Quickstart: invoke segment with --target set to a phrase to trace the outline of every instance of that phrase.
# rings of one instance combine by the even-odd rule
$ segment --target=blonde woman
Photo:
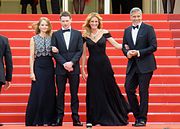
[[[50,43],[51,45],[51,25],[49,19],[45,17],[41,17],[37,24],[34,24],[33,27],[35,30],[36,35],[31,38],[30,43],[30,77],[32,81],[31,85],[31,89],[28,103],[26,111],[26,118],[25,122],[26,126],[36,126],[51,125],[54,121],[56,116],[55,111],[56,111],[55,104],[56,95],[54,77],[54,66],[52,58]]]
[[[128,115],[129,109],[128,105],[117,84],[114,77],[114,73],[109,59],[105,52],[106,50],[106,41],[108,40],[115,48],[120,49],[122,48],[122,45],[118,43],[113,39],[108,31],[102,28],[102,19],[98,13],[93,12],[88,15],[83,26],[85,30],[84,35],[83,33],[84,41],[82,61],[82,77],[86,80],[85,64],[86,60],[86,49],[88,48],[89,53],[89,57],[87,63],[87,70],[88,74],[87,81],[87,90],[86,103],[87,119],[87,123],[91,123],[92,125],[113,126],[120,126],[127,125],[128,123]]]

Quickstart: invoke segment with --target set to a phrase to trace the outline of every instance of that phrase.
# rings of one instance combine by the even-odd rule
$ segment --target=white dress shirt
[[[138,23],[138,28],[133,29],[132,27],[132,37],[134,45],[136,45],[136,43],[138,32],[142,23],[142,21],[139,25]],[[140,57],[140,53],[138,49],[137,51],[138,53],[137,57]],[[134,26],[134,25],[133,24],[133,26]]]
[[[136,45],[136,41],[138,33],[139,30],[142,22],[139,24],[138,23],[138,28],[133,29],[132,27],[132,37],[134,44],[135,45]],[[133,24],[133,26],[134,26],[134,25]]]
[[[66,44],[67,50],[69,49],[69,45],[71,33],[71,27],[67,29],[70,29],[70,31],[67,31],[63,33],[64,39]],[[63,27],[62,30],[65,30]]]

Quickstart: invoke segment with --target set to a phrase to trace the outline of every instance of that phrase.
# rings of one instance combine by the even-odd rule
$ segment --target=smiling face
[[[135,26],[139,24],[141,21],[142,23],[142,13],[139,11],[136,11],[132,12],[132,13],[130,17],[132,22]]]
[[[68,29],[71,25],[72,19],[68,16],[62,16],[60,20],[61,24],[64,29]]]
[[[99,21],[97,17],[93,17],[90,21],[89,24],[92,30],[93,29],[98,29],[99,23]]]
[[[45,33],[49,30],[49,26],[47,22],[48,21],[42,20],[39,25],[39,28],[41,32]]]

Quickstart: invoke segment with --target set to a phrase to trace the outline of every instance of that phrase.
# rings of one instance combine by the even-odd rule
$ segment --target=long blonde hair
[[[89,24],[92,18],[95,17],[97,18],[99,22],[98,29],[102,29],[102,25],[103,27],[102,22],[102,18],[98,13],[94,12],[93,12],[89,14],[86,19],[84,24],[83,25],[83,29],[85,29],[85,32],[83,34],[84,37],[90,36],[91,32],[92,32],[91,29],[90,24]]]
[[[41,17],[37,23],[33,23],[32,26],[33,30],[34,29],[36,34],[39,34],[40,32],[40,31],[39,27],[42,21],[46,21],[48,25],[48,29],[46,33],[47,35],[51,35],[52,26],[49,19],[46,17]]]

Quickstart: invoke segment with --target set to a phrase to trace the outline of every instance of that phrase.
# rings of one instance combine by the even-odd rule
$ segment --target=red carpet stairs
[[[148,122],[167,123],[175,123],[180,122],[180,15],[153,15],[145,14],[143,17],[145,22],[150,24],[154,26],[157,35],[158,43],[158,49],[155,54],[157,60],[158,68],[155,72],[153,78],[151,82],[150,91],[149,105]],[[19,124],[24,123],[25,111],[30,89],[29,64],[29,42],[30,38],[34,35],[34,31],[29,27],[32,23],[36,21],[42,16],[46,16],[52,21],[53,31],[54,31],[60,28],[59,19],[59,15],[6,15],[0,14],[0,34],[8,37],[9,39],[12,51],[13,57],[14,68],[12,85],[10,89],[6,91],[3,90],[0,96],[0,122],[10,124],[16,123]],[[126,95],[124,91],[124,86],[125,74],[127,59],[123,56],[122,51],[114,48],[108,43],[107,46],[107,53],[112,63],[115,74],[116,80],[118,84],[124,95]],[[120,43],[122,42],[123,31],[130,23],[129,19],[129,15],[102,15],[103,19],[103,24],[104,28],[109,30],[113,37]],[[79,91],[80,107],[79,111],[81,119],[84,123],[86,120],[85,97],[86,93],[86,89],[85,82],[81,79]],[[69,87],[67,85],[66,98],[65,118],[64,121],[67,122],[71,122],[70,97]],[[73,21],[72,26],[77,29],[82,30],[82,25],[84,22],[86,15],[73,15]],[[131,112],[129,115],[129,122],[135,121]]]

